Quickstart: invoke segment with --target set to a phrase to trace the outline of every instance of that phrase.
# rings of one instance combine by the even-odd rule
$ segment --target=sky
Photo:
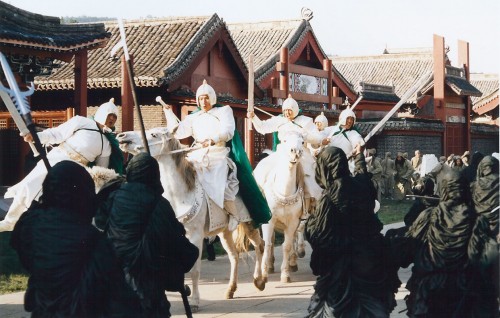
[[[321,46],[327,55],[350,56],[375,55],[381,54],[385,48],[391,49],[414,48],[432,48],[433,33],[444,37],[446,46],[450,48],[448,55],[453,65],[458,66],[457,40],[469,41],[470,64],[472,73],[500,73],[500,0],[494,0],[302,0],[157,0],[121,1],[99,0],[69,1],[65,0],[1,0],[22,9],[39,14],[60,17],[77,16],[118,17],[127,20],[151,17],[196,16],[207,16],[217,13],[225,22],[256,22],[295,19],[301,17],[301,9],[305,7],[313,11],[313,17],[310,22]]]

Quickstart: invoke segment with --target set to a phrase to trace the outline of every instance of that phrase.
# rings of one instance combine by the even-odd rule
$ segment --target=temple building
[[[468,42],[459,41],[458,66],[452,66],[443,37],[434,35],[432,48],[425,50],[386,50],[380,55],[357,57],[329,57],[322,48],[310,23],[312,13],[305,9],[299,19],[248,23],[226,23],[216,13],[210,16],[165,18],[125,21],[124,26],[133,72],[134,86],[146,129],[165,125],[165,119],[157,96],[170,106],[181,120],[196,108],[195,92],[204,79],[216,90],[219,104],[229,104],[233,109],[237,128],[251,162],[255,166],[261,152],[272,145],[272,137],[258,134],[246,119],[248,92],[252,91],[258,116],[262,119],[281,114],[281,104],[289,94],[297,100],[304,114],[313,118],[324,111],[331,125],[336,124],[340,111],[352,106],[357,116],[357,127],[364,136],[368,135],[384,116],[404,97],[399,109],[369,141],[367,146],[376,148],[381,153],[403,151],[411,153],[416,149],[439,156],[469,150],[490,153],[498,150],[498,76],[495,87],[491,77],[480,79],[470,72]],[[36,90],[30,101],[36,123],[42,127],[54,127],[75,115],[92,116],[99,105],[113,98],[120,112],[116,131],[139,130],[139,125],[122,49],[111,56],[112,49],[120,40],[118,24],[114,21],[88,24],[61,24],[60,19],[26,12],[0,1],[0,26],[8,31],[0,34],[0,50],[6,55],[21,84],[34,80]],[[23,177],[23,159],[30,150],[19,136],[4,105],[0,103],[0,135],[3,149],[0,164],[2,173],[0,184],[12,184]],[[413,94],[405,96],[406,92],[423,79]]]

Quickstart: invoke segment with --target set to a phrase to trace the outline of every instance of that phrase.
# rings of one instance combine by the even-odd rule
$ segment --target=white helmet
[[[296,100],[292,98],[293,97],[289,94],[288,98],[284,101],[282,106],[282,110],[289,109],[293,110],[292,111],[293,117],[294,119],[299,113],[299,108],[298,104]]]
[[[356,120],[356,116],[354,112],[349,108],[346,108],[346,109],[342,111],[339,117],[339,124],[341,125],[345,125],[348,117],[353,117],[354,121],[353,124],[355,124]]]
[[[212,106],[216,104],[217,100],[216,94],[214,89],[209,85],[208,85],[206,80],[203,80],[203,82],[201,86],[197,89],[196,94],[196,102],[199,108],[200,107],[201,107],[199,103],[199,97],[202,95],[208,95],[210,102]]]
[[[318,122],[322,124],[322,127],[323,129],[327,127],[328,125],[328,120],[324,114],[324,112],[320,112],[322,113],[316,117],[314,121],[314,123],[318,123]]]
[[[113,114],[117,116],[118,118],[118,109],[116,105],[114,103],[114,98],[111,98],[109,101],[100,105],[94,116],[94,120],[99,123],[103,125],[105,125],[107,118],[109,114]]]

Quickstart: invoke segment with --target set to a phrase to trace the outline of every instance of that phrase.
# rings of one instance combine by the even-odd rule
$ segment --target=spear
[[[404,93],[400,100],[384,117],[368,134],[364,139],[365,144],[383,127],[384,127],[387,122],[411,96],[415,93],[432,78],[434,72],[430,71],[420,77],[418,81]],[[352,154],[348,156],[348,160],[354,155]]]
[[[370,138],[378,132],[386,123],[401,106],[414,94],[433,77],[433,72],[429,71],[422,76],[414,85],[407,90],[400,100],[384,117],[370,132],[364,139],[366,144]]]
[[[132,95],[135,107],[139,121],[141,130],[141,134],[144,146],[149,155],[150,151],[147,141],[143,119],[139,103],[138,103],[134,78],[133,68],[132,68],[126,40],[126,35],[124,29],[123,23],[121,18],[119,18],[118,23],[120,34],[120,41],[112,48],[111,53],[112,58],[120,48],[123,48],[126,64],[128,76],[128,80],[131,86]]]
[[[0,62],[9,87],[9,90],[0,83],[0,91],[2,92],[1,97],[6,105],[21,133],[21,135],[26,135],[29,131],[33,139],[35,148],[33,151],[36,156],[39,152],[48,171],[51,167],[47,158],[37,134],[35,127],[35,123],[33,122],[29,105],[26,98],[34,93],[34,87],[33,82],[27,91],[21,92],[14,75],[4,55],[0,51]],[[16,107],[11,107],[13,103]],[[33,148],[32,143],[29,145]]]

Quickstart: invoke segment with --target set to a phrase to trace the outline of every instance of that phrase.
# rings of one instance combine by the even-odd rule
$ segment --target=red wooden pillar
[[[442,152],[443,154],[447,154],[447,134],[448,134],[446,117],[445,104],[445,42],[443,37],[434,34],[433,41],[433,54],[434,66],[433,70],[434,76],[434,107],[435,113],[437,118],[441,120],[445,126],[445,130],[443,134],[442,145],[443,145]]]
[[[469,43],[465,41],[459,40],[458,43],[458,59],[459,65],[463,66],[465,72],[465,76],[468,82],[470,79],[469,50]],[[471,151],[471,109],[472,105],[471,104],[471,100],[469,96],[466,96],[465,99],[466,134],[465,139],[466,137],[466,142],[467,148],[465,149]]]
[[[331,109],[332,108],[333,100],[333,88],[332,83],[333,85],[332,65],[332,61],[329,59],[324,59],[323,62],[323,70],[327,71],[328,73],[327,83],[327,88],[328,104],[327,109]]]
[[[280,52],[280,58],[281,68],[282,66],[280,73],[280,90],[285,92],[285,99],[288,98],[289,92],[289,69],[288,48],[284,47],[283,47]]]
[[[134,103],[132,94],[132,90],[131,86],[129,82],[129,77],[126,64],[127,63],[124,56],[122,56],[121,61],[122,85],[121,89],[122,109],[122,131],[130,131],[134,130],[134,116],[133,118],[134,110]],[[130,61],[133,66],[133,58],[134,57],[130,56]]]
[[[276,77],[271,77],[271,93],[273,89],[277,89],[279,87],[278,84],[278,79],[274,78]],[[270,94],[272,98],[271,103],[276,105],[277,103],[277,98],[273,96],[272,92],[271,94]]]
[[[88,61],[87,50],[83,50],[76,53],[75,58],[75,66],[74,70],[75,76],[75,89],[74,102],[75,114],[85,117],[87,116],[87,108],[88,104],[87,95],[87,85]]]

